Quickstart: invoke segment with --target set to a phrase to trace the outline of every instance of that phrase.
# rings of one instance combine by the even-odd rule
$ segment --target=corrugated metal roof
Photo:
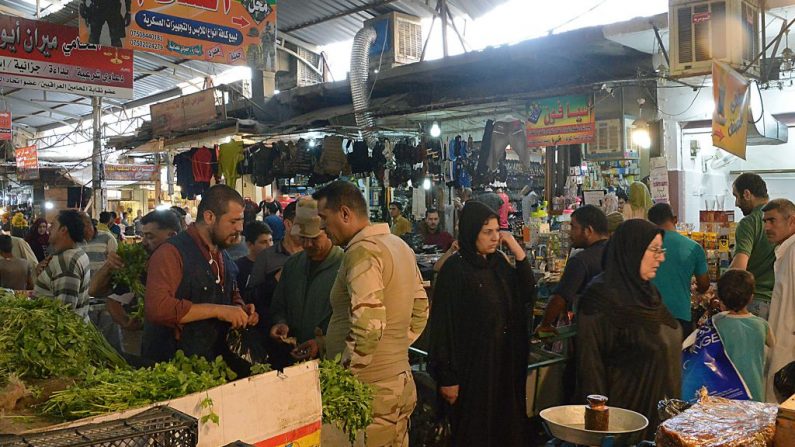
[[[351,39],[361,27],[364,21],[390,11],[397,11],[422,17],[430,17],[437,0],[279,0],[278,5],[278,28],[283,30],[300,27],[289,34],[314,45],[322,45]],[[138,100],[173,88],[178,84],[190,79],[223,72],[228,66],[197,61],[186,61],[167,56],[152,54],[136,54],[133,61],[136,78],[134,85],[134,99]],[[60,101],[68,104],[37,102],[32,99],[43,100],[43,91],[19,91],[4,92],[9,96],[23,101],[8,102],[15,117],[14,122],[37,128],[67,119],[69,115],[83,116],[91,111],[89,100],[83,100],[81,104],[73,103],[82,97],[67,94],[47,95],[47,101]],[[477,18],[507,0],[447,0],[454,15]],[[48,15],[46,10],[42,12],[42,20],[72,26],[78,26],[78,0],[71,0],[60,10]],[[0,7],[5,7],[5,14],[16,10],[22,15],[35,16],[35,3],[22,0],[0,0]],[[52,113],[43,110],[39,106],[48,107],[56,111]],[[342,14],[353,10],[358,11],[347,15]],[[312,25],[305,25],[314,21],[320,22]]]

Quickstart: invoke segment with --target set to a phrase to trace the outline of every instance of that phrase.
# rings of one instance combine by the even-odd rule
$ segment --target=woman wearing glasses
[[[681,329],[679,324],[666,308],[657,290],[651,282],[665,257],[663,246],[664,231],[646,220],[632,219],[623,223],[614,234],[607,248],[604,271],[592,281],[581,297],[578,318],[577,346],[578,398],[585,402],[586,395],[597,394],[608,396],[610,405],[635,411],[647,417],[650,423],[644,434],[646,439],[653,438],[658,422],[656,403],[665,398],[679,398],[681,385]]]

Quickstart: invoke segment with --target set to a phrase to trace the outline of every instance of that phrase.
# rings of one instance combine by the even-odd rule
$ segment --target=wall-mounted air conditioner
[[[419,62],[421,58],[423,43],[421,20],[417,17],[394,12],[365,21],[365,26],[371,26],[377,31],[377,38],[370,50],[370,70],[390,68],[395,66]]]
[[[671,77],[682,77],[711,74],[712,59],[722,61],[737,69],[741,69],[752,62],[760,50],[760,13],[759,0],[714,0],[710,1],[678,0],[669,0],[669,10]],[[759,65],[757,60],[747,71],[746,76],[759,77]]]

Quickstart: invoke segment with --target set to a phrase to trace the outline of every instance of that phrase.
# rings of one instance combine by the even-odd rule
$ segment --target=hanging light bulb
[[[782,52],[781,56],[782,60],[780,67],[780,71],[784,72],[789,71],[793,69],[793,51],[789,47],[788,38],[789,30],[785,31],[786,47]]]
[[[640,97],[637,101],[639,105],[639,117],[631,123],[631,140],[634,145],[642,149],[649,149],[651,146],[651,137],[649,131],[649,125],[647,121],[642,118],[642,107],[645,103],[645,99]]]
[[[439,125],[437,121],[434,121],[431,126],[430,133],[431,137],[436,138],[438,138],[441,134],[441,130]]]
[[[429,178],[425,178],[423,182],[423,189],[426,190],[430,190],[431,186],[431,181]]]

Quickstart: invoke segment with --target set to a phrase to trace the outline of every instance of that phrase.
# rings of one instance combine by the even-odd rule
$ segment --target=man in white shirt
[[[769,241],[776,245],[775,250],[776,259],[774,264],[775,280],[769,316],[770,329],[774,336],[776,343],[769,354],[766,376],[766,401],[772,403],[781,402],[790,396],[777,396],[774,387],[774,375],[783,367],[795,360],[795,305],[795,236],[795,204],[785,199],[775,199],[767,203],[762,209],[764,213],[763,222],[766,235]]]

